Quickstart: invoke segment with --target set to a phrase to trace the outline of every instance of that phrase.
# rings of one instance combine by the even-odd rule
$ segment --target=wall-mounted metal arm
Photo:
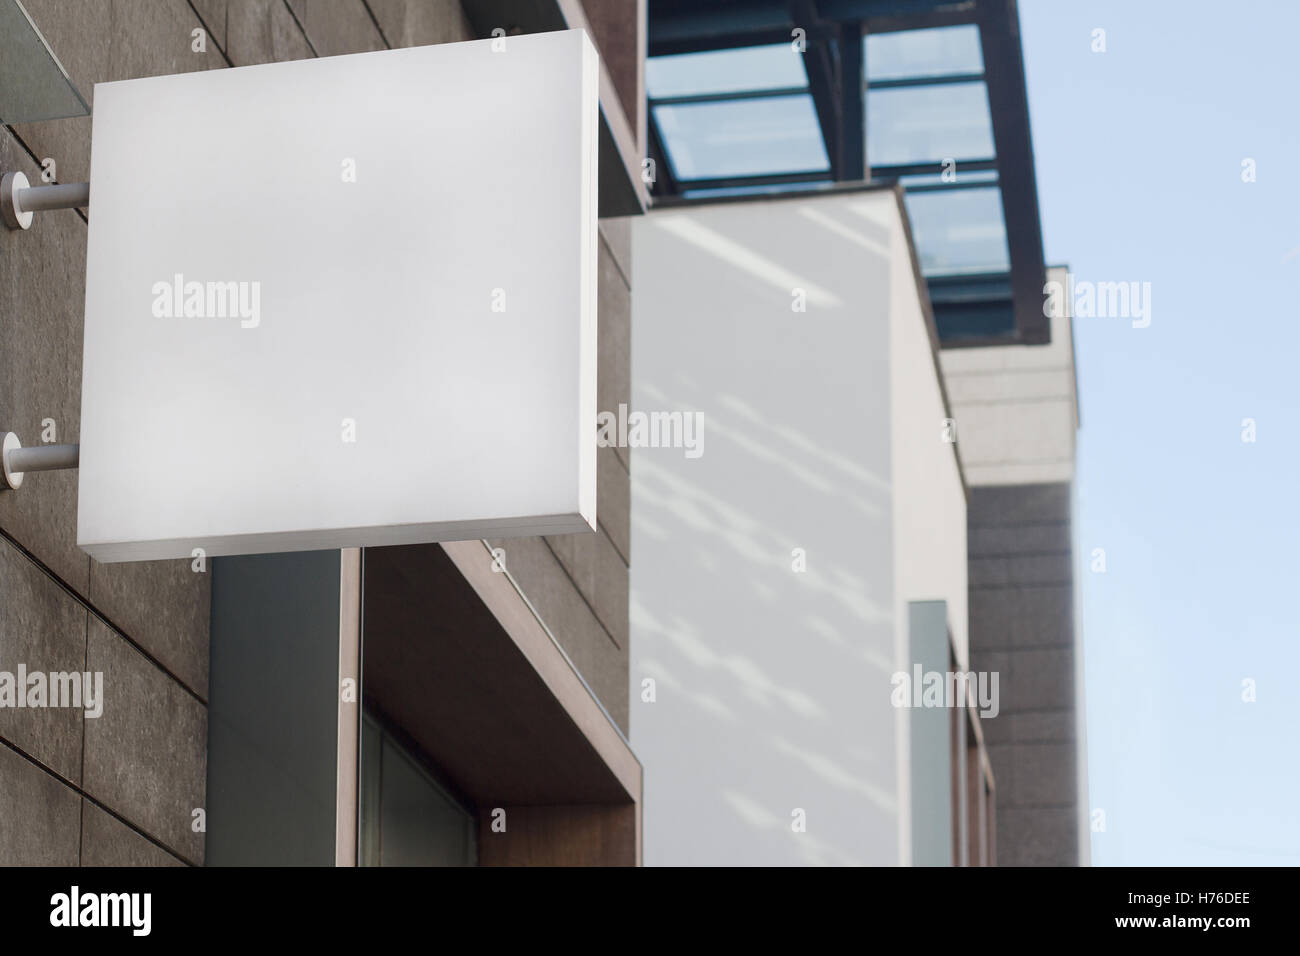
[[[6,432],[0,445],[0,464],[3,475],[3,483],[0,488],[18,489],[21,485],[26,472],[34,472],[77,468],[79,464],[79,444],[54,444],[24,448],[14,433]]]
[[[39,186],[32,187],[22,172],[9,172],[0,177],[0,215],[8,229],[30,229],[36,211],[89,206],[89,183],[79,183]]]

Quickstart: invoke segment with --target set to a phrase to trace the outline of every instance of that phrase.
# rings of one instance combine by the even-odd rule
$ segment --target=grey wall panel
[[[15,675],[21,665],[29,672],[54,673],[82,672],[85,666],[87,610],[8,541],[0,538],[0,670]],[[23,708],[4,706],[0,708],[0,736],[76,785],[81,782],[83,732],[87,724],[83,708]]]
[[[288,5],[298,21],[317,56],[331,56],[385,49],[387,45],[364,0],[288,0]]]
[[[8,747],[0,746],[0,866],[72,866],[77,864],[81,798],[73,789]]]
[[[998,717],[982,721],[997,785],[998,862],[1002,865],[1076,865],[1082,860],[1079,843],[1078,746],[1076,731],[1076,668],[1071,496],[1070,483],[972,487],[969,508],[969,533],[972,544],[970,588],[971,668],[1000,671],[1001,708]]]
[[[189,861],[200,864],[203,859],[203,834],[194,830],[194,810],[205,807],[206,709],[202,703],[114,631],[92,616],[88,633],[86,662],[87,670],[104,673],[104,714],[86,722],[83,778],[83,787],[89,795],[108,806]]]
[[[162,848],[93,803],[83,799],[81,841],[81,865],[90,867],[127,866],[150,867],[175,867],[185,865],[182,860]]]

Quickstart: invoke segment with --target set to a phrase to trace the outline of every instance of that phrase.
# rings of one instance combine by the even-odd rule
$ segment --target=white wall
[[[955,443],[945,439],[953,434],[945,429],[944,421],[955,414],[946,407],[930,339],[912,276],[911,256],[905,234],[899,229],[893,233],[891,328],[892,483],[895,527],[894,544],[898,620],[905,623],[907,602],[946,599],[956,659],[963,669],[968,665],[966,498],[957,450],[962,436],[958,430]]]
[[[692,460],[679,449],[635,449],[632,459],[631,624],[631,742],[645,768],[644,857],[646,864],[895,863],[906,859],[906,766],[889,681],[906,641],[906,600],[938,598],[965,609],[965,511],[951,502],[952,448],[938,443],[937,380],[925,333],[895,196],[886,190],[841,195],[748,201],[657,211],[635,222],[633,265],[633,410],[701,411],[705,415],[703,456]],[[900,402],[914,402],[935,448],[894,437]],[[928,529],[924,539],[896,544],[896,527]],[[792,810],[806,811],[807,833],[792,833]],[[806,551],[807,572],[792,571],[792,550]],[[791,310],[795,287],[807,294],[807,312]],[[641,700],[646,677],[656,680],[656,702]],[[960,584],[944,547],[960,553]]]

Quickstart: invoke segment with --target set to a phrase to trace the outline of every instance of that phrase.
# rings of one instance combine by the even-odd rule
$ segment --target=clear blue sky
[[[1300,102],[1300,3],[1246,2],[1019,0],[1047,261],[1069,265],[1077,279],[1148,281],[1152,287],[1150,328],[1134,329],[1124,319],[1079,319],[1075,327],[1082,421],[1079,442],[1080,552],[1105,548],[1107,573],[1082,572],[1091,804],[1106,811],[1106,832],[1093,834],[1093,864],[1300,864],[1300,627],[1295,620],[1300,522],[1300,414],[1296,365],[1300,357]],[[1257,703],[1242,702],[1242,678],[1256,680]],[[1243,418],[1257,421],[1257,442],[1241,442]],[[1092,30],[1105,29],[1107,52],[1091,53]],[[1242,183],[1242,159],[1257,163],[1257,183]]]

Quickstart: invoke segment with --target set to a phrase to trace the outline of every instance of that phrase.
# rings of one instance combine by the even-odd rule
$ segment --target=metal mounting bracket
[[[85,207],[89,205],[89,183],[77,183],[39,186],[32,187],[23,172],[9,172],[0,177],[0,217],[10,230],[25,230],[31,227],[35,212],[55,209]]]
[[[5,432],[0,447],[0,469],[4,475],[0,490],[7,488],[13,490],[20,488],[26,473],[77,468],[79,464],[79,444],[53,444],[23,448],[17,435],[12,432]]]

